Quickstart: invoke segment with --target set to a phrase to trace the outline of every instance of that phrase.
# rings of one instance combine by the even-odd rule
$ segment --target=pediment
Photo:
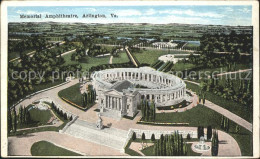
[[[109,90],[103,93],[106,95],[117,96],[121,96],[124,94],[122,93],[117,91],[113,89],[111,90]]]

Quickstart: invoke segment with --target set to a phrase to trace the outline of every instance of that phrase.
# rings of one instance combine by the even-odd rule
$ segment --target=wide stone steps
[[[123,151],[125,142],[127,137],[127,131],[115,129],[113,128],[107,128],[100,130],[97,129],[95,124],[91,123],[88,123],[84,121],[77,120],[77,121],[70,126],[69,127],[64,133],[67,134],[95,143],[113,148],[120,151]]]

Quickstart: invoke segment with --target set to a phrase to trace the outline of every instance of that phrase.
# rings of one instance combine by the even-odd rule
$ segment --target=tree
[[[24,106],[23,108],[22,111],[23,109],[22,118],[22,123],[25,124],[26,112],[26,108]]]
[[[136,133],[134,132],[133,131],[132,140],[135,140],[136,138]]]
[[[141,103],[140,106],[141,104],[141,109],[142,119],[145,120],[145,109],[144,100],[142,99]]]
[[[67,113],[64,113],[63,118],[64,116],[64,120],[68,120]]]
[[[19,115],[19,120],[20,126],[23,122],[23,107],[24,106],[20,105],[18,115],[19,113],[18,117]]]
[[[209,126],[207,128],[207,139],[210,140],[212,136],[212,128],[213,127]]]
[[[51,107],[54,108],[55,106],[52,100]]]
[[[211,147],[211,152],[212,156],[217,156],[218,152],[219,142],[218,137],[218,135],[215,129],[213,132],[213,135],[211,145],[212,149]]]
[[[151,139],[154,143],[155,140],[155,136],[156,135],[152,134]]]
[[[146,140],[145,139],[145,135],[146,134],[142,133],[142,141]]]
[[[12,124],[12,117],[10,107],[8,107],[8,133],[10,133],[13,127]]]
[[[238,134],[238,133],[240,130],[240,126],[238,125],[236,125],[236,130],[235,130],[237,134]]]
[[[224,116],[222,114],[221,123],[221,128],[224,129]]]
[[[200,139],[200,137],[204,137],[204,127],[203,126],[199,126],[198,129],[198,139]]]
[[[187,140],[190,140],[191,138],[190,134],[188,132],[187,136]]]
[[[12,112],[13,118],[13,131],[16,132],[17,128],[17,116],[15,108],[13,108],[13,114]]]

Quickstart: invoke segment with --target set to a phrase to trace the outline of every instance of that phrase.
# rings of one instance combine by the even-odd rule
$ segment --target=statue
[[[98,113],[98,117],[97,126],[96,124],[97,129],[101,130],[103,127],[103,125],[100,113]]]

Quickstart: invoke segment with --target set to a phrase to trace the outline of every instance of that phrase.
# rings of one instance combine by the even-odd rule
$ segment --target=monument
[[[99,130],[103,129],[103,124],[102,119],[100,115],[100,113],[98,113],[98,118],[96,126],[98,130],[99,128]]]

